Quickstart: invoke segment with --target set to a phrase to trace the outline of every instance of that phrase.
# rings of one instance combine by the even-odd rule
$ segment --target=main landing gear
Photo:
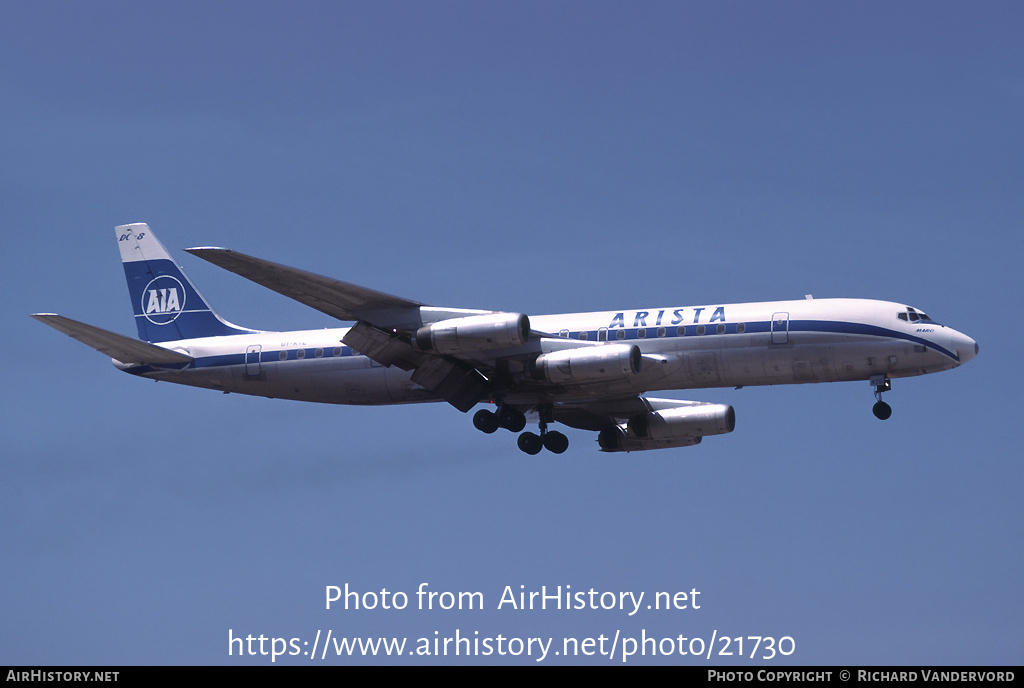
[[[515,409],[507,407],[500,407],[497,412],[492,412],[486,409],[482,409],[473,416],[473,423],[476,428],[488,434],[494,433],[499,427],[507,429],[513,432],[519,432],[525,427],[526,423],[525,415]]]
[[[883,375],[878,376],[874,376],[870,379],[870,383],[875,387],[875,393],[876,403],[872,406],[872,411],[876,418],[882,420],[886,420],[892,416],[892,409],[890,405],[880,399],[882,393],[891,390],[891,381]]]
[[[530,432],[522,432],[518,439],[518,446],[524,452],[531,455],[537,455],[543,448],[559,455],[568,449],[569,439],[563,433],[556,431],[548,431],[546,413],[542,412],[539,425],[540,435]],[[507,429],[513,432],[519,432],[523,430],[526,424],[525,415],[516,409],[508,407],[500,407],[495,413],[485,409],[478,410],[473,418],[473,423],[476,428],[488,434],[494,433],[499,427]]]

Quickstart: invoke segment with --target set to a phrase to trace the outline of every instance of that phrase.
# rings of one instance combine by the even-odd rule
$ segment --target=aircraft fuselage
[[[640,372],[629,380],[563,386],[545,393],[552,400],[638,393],[647,391],[865,380],[881,375],[894,379],[951,369],[974,357],[977,345],[968,337],[936,322],[901,320],[908,307],[892,302],[856,299],[809,299],[788,301],[659,308],[531,316],[532,329],[556,335],[567,346],[600,345],[606,343],[636,344],[645,357]],[[380,365],[341,342],[350,327],[302,331],[265,332],[174,341],[170,349],[191,355],[196,361],[183,367],[114,364],[129,373],[172,382],[258,396],[340,404],[393,404],[439,400],[431,393],[411,381],[409,372]],[[513,403],[520,390],[536,402],[535,384],[513,365],[505,397]],[[528,359],[537,354],[529,345],[514,351],[489,351],[489,355]]]

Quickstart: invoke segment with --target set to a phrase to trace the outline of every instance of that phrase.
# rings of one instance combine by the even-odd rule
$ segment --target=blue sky
[[[0,664],[266,663],[268,658],[228,656],[228,632],[312,640],[318,629],[344,636],[544,636],[792,636],[796,652],[764,664],[1020,664],[1024,657],[1019,350],[1021,331],[1010,300],[1020,294],[1024,200],[1024,13],[1018,3],[644,3],[177,3],[6,3],[0,10],[0,229],[3,233],[3,459],[0,463]],[[147,221],[224,317],[263,330],[334,326],[329,318],[182,253],[184,246],[220,245],[432,304],[541,313],[837,296],[909,302],[979,341],[980,357],[955,372],[893,382],[891,421],[874,420],[868,383],[678,392],[674,396],[734,404],[737,430],[692,448],[623,455],[600,454],[592,434],[570,429],[567,454],[525,457],[507,432],[487,437],[445,404],[384,408],[330,407],[244,397],[141,381],[115,371],[104,357],[30,320],[29,312],[52,311],[123,333],[135,334],[112,226]],[[504,586],[609,591],[701,591],[702,609],[668,612],[496,610]],[[487,609],[461,612],[324,610],[325,585],[412,593],[425,581],[433,591],[480,591]],[[473,661],[533,663],[530,657],[492,656]],[[707,664],[689,656],[652,660]]]

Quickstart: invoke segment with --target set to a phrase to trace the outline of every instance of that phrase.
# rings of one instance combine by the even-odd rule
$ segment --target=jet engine
[[[735,413],[732,406],[719,404],[692,404],[658,410],[635,416],[626,423],[605,428],[599,435],[598,441],[602,451],[637,451],[697,445],[706,436],[732,432],[735,426]]]
[[[414,344],[419,350],[448,354],[464,352],[517,347],[527,343],[530,333],[530,320],[525,314],[499,313],[494,314],[471,316],[445,320],[420,327],[414,334]]]
[[[689,437],[699,437],[732,432],[735,427],[735,413],[732,406],[720,404],[699,404],[655,411],[631,418],[627,424],[628,431],[632,436],[642,439],[665,440],[673,440]]]
[[[626,429],[625,424],[607,427],[599,433],[598,442],[601,450],[606,452],[639,451],[670,448],[696,445],[702,441],[701,437],[690,437],[674,441],[647,440],[631,437]]]
[[[636,345],[614,344],[570,349],[543,354],[537,357],[531,367],[531,373],[535,379],[556,383],[582,383],[628,379],[639,373],[641,368],[641,351]]]

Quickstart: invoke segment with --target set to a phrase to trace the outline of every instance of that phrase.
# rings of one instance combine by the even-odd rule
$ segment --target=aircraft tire
[[[499,428],[499,420],[497,415],[486,409],[480,409],[473,417],[473,421],[474,427],[483,432],[489,434],[493,433]]]
[[[892,413],[891,406],[882,401],[878,401],[873,405],[872,411],[876,418],[884,421],[891,417]]]
[[[504,407],[498,412],[499,426],[509,430],[514,433],[522,431],[526,424],[526,419],[524,414],[515,409]]]
[[[569,445],[569,440],[564,434],[556,431],[549,431],[542,438],[544,447],[549,451],[555,454],[561,454],[565,452]]]
[[[523,432],[518,439],[518,447],[524,452],[531,455],[536,455],[543,449],[543,442],[541,437],[531,432]]]

